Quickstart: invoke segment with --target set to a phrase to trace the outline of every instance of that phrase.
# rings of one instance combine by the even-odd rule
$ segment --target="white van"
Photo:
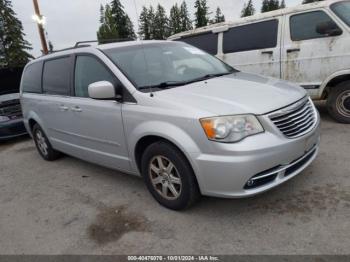
[[[329,111],[333,118],[342,123],[350,123],[350,1],[338,1],[323,1],[256,15],[238,20],[234,22],[226,22],[197,29],[172,36],[170,40],[183,41],[202,49],[216,56],[232,66],[242,71],[265,75],[295,82],[304,87],[314,100],[327,100]]]

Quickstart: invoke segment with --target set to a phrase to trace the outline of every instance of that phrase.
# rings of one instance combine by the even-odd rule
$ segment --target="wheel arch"
[[[198,175],[197,177],[198,170],[195,163],[190,155],[201,151],[197,145],[193,140],[184,130],[177,126],[163,122],[151,122],[142,124],[135,129],[129,136],[135,138],[131,141],[129,141],[129,145],[133,168],[141,174],[140,169],[140,163],[142,155],[147,146],[158,141],[166,141],[174,146],[179,149],[189,162],[198,180]],[[158,127],[155,131],[154,127]]]
[[[346,81],[350,81],[350,70],[343,70],[333,74],[326,79],[322,85],[320,89],[320,92],[319,97],[322,99],[327,99],[332,88],[333,88],[339,84]]]
[[[27,130],[31,137],[33,135],[32,132],[34,125],[37,124],[41,127],[46,134],[47,134],[45,127],[42,122],[38,116],[35,112],[30,112],[27,117],[26,117],[24,122]]]

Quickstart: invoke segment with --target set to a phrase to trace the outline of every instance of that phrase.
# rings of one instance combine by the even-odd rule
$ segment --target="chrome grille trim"
[[[17,99],[14,100],[6,101],[7,102],[2,102],[0,105],[0,115],[4,116],[13,117],[18,117],[22,116],[20,101]]]
[[[307,97],[287,107],[277,111],[273,112],[268,115],[269,118],[280,131],[282,133],[289,138],[296,138],[304,135],[310,132],[314,128],[317,123],[317,113],[311,100],[311,99]]]

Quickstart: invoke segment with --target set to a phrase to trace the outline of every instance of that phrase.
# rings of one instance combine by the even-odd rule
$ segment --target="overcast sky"
[[[41,12],[47,19],[47,24],[44,26],[48,33],[48,37],[52,42],[56,50],[72,46],[78,41],[88,40],[92,40],[96,39],[96,34],[99,24],[99,15],[100,5],[110,2],[110,0],[61,0],[57,1],[49,0],[39,0]],[[32,52],[34,56],[40,55],[41,46],[36,25],[31,18],[34,12],[33,7],[32,0],[12,0],[13,6],[18,18],[22,21],[27,40],[32,44],[33,48]],[[159,3],[165,7],[169,13],[170,6],[177,2],[181,4],[182,0],[121,0],[127,12],[133,21],[135,26],[137,26],[137,18],[143,5],[155,5]],[[215,11],[217,6],[221,8],[227,20],[237,19],[243,6],[244,0],[208,0],[211,11]],[[287,7],[299,4],[302,0],[286,0]],[[192,14],[193,14],[193,7],[195,0],[186,0]],[[254,0],[256,9],[260,10],[262,0]],[[136,9],[134,2],[136,2]]]

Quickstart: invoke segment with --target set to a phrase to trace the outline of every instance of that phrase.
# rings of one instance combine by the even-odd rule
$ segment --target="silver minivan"
[[[299,174],[314,160],[318,152],[320,138],[319,131],[320,117],[315,107],[303,88],[286,81],[240,72],[211,55],[186,43],[167,41],[135,41],[93,46],[83,46],[45,56],[33,61],[26,66],[21,83],[21,101],[26,128],[33,138],[41,156],[50,161],[57,159],[62,153],[127,173],[142,176],[150,192],[159,203],[171,209],[179,210],[190,206],[202,195],[231,198],[236,198],[252,196],[275,187]]]

